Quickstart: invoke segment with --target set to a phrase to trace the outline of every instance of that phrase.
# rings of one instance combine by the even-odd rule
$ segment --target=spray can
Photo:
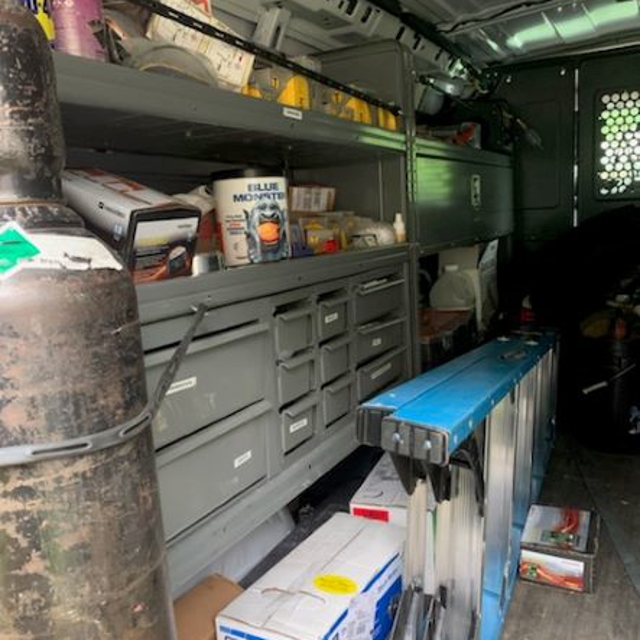
[[[24,0],[24,3],[29,10],[34,14],[42,28],[46,36],[47,40],[52,48],[55,44],[55,29],[52,17],[51,0]]]
[[[56,37],[56,47],[59,51],[69,54],[102,61],[106,60],[105,51],[99,37],[104,28],[104,21],[101,0],[47,0],[52,2],[52,13]]]
[[[285,178],[272,169],[249,168],[242,170],[213,174],[213,190],[216,203],[216,216],[226,265],[231,267],[280,260],[289,256],[288,233],[287,183]]]

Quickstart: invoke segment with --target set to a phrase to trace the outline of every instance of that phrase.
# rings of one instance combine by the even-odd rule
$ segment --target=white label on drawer
[[[374,338],[371,343],[372,348],[376,348],[382,345],[383,343],[383,339],[381,338]]]
[[[252,459],[252,450],[248,450],[234,460],[234,468],[237,469]]]
[[[285,117],[300,121],[302,121],[303,117],[303,112],[300,110],[287,107],[283,107],[283,114]]]
[[[334,322],[339,319],[340,315],[339,312],[334,312],[336,313],[329,314],[325,316],[324,320],[325,324],[330,324]]]
[[[166,394],[168,396],[184,391],[197,387],[197,377],[193,376],[193,377],[188,378],[174,382],[169,388]]]
[[[309,422],[309,418],[304,418],[293,423],[289,426],[289,430],[291,434],[292,434],[308,426]]]
[[[392,369],[392,363],[390,362],[371,374],[371,380],[375,380],[383,375]]]

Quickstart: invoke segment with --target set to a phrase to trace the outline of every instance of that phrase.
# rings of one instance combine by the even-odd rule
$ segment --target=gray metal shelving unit
[[[171,353],[189,327],[193,307],[204,302],[209,310],[167,396],[154,429],[173,592],[178,595],[204,568],[345,457],[356,447],[354,412],[359,401],[418,372],[417,246],[408,245],[248,267],[143,286],[138,291],[149,386],[154,385]],[[369,79],[386,78],[379,90],[405,111],[405,132],[393,132],[308,111],[300,112],[182,79],[152,74],[59,54],[54,57],[70,165],[96,167],[125,174],[162,190],[185,190],[202,183],[220,165],[280,165],[293,180],[324,182],[338,187],[338,207],[390,222],[395,212],[402,211],[424,247],[435,249],[434,235],[423,236],[424,204],[432,194],[424,186],[425,145],[415,140],[411,58],[394,43],[365,46],[362,60],[348,52],[326,57],[335,78],[350,81],[355,66],[369,64]],[[501,212],[483,231],[483,237],[509,228]]]
[[[204,302],[208,309],[153,426],[173,593],[177,595],[223,552],[288,503],[356,447],[354,414],[358,401],[413,374],[416,326],[414,285],[416,251],[408,245],[246,267],[138,287],[148,387],[152,388],[190,323],[194,306]],[[281,164],[294,179],[337,182],[343,201],[337,203],[378,219],[391,219],[395,211],[406,212],[406,135],[310,112],[290,113],[280,105],[257,100],[188,81],[55,54],[58,87],[71,165],[90,165],[143,178],[158,189],[166,182],[180,188],[201,183],[215,164]]]

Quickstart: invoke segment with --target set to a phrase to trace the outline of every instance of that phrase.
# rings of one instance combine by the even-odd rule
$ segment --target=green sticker
[[[38,256],[41,252],[36,245],[32,243],[28,237],[18,226],[12,224],[6,226],[0,230],[0,276],[5,275],[18,267],[20,261]]]

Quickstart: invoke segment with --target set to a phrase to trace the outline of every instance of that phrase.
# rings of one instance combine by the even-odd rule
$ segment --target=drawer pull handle
[[[358,328],[358,333],[363,336],[369,335],[387,329],[404,322],[406,320],[403,318],[398,318],[385,323],[380,324],[378,323],[367,325]]]
[[[327,386],[326,389],[329,393],[334,395],[337,393],[350,386],[352,383],[351,379],[343,379],[345,380],[338,381],[332,384]]]
[[[287,371],[291,371],[296,369],[308,363],[314,359],[314,355],[313,352],[299,356],[290,360],[280,362],[280,366]]]
[[[366,296],[375,294],[382,291],[396,287],[405,283],[405,279],[397,279],[385,283],[374,286],[360,285],[358,291],[358,295],[362,296]]]
[[[372,381],[377,379],[389,372],[392,368],[393,364],[392,362],[388,362],[388,363],[378,369],[370,374],[370,377]]]
[[[319,401],[319,397],[317,394],[313,394],[297,402],[295,405],[288,408],[283,411],[283,415],[292,420],[300,419],[300,416],[304,413],[315,407]]]
[[[337,341],[326,344],[322,347],[323,350],[330,353],[333,353],[341,349],[346,346],[350,343],[350,339],[347,337]]]
[[[306,316],[311,316],[312,310],[308,307],[304,308],[290,311],[278,314],[276,317],[277,320],[281,320],[285,322],[290,322],[302,318]]]
[[[319,302],[319,306],[324,309],[330,309],[335,307],[341,305],[345,304],[349,300],[348,296],[344,295],[346,296],[341,296],[323,300]]]

